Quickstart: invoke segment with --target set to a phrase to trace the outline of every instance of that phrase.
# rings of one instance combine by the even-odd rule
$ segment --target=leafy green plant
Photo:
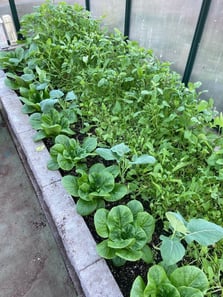
[[[62,177],[62,183],[65,188],[68,192],[71,195],[78,198],[77,205],[77,209],[78,213],[84,216],[93,213],[97,209],[105,206],[105,201],[110,202],[114,202],[119,200],[124,197],[127,193],[127,188],[124,184],[120,184],[115,182],[115,177],[119,174],[116,166],[105,167],[103,164],[97,163],[89,168],[89,172],[78,168],[77,172],[81,176],[75,176],[69,175]]]
[[[38,113],[33,113],[30,117],[30,122],[32,126],[37,132],[34,136],[34,141],[39,141],[45,138],[55,138],[57,135],[62,134],[69,135],[73,135],[75,134],[74,130],[71,129],[71,124],[75,123],[77,119],[76,115],[76,111],[75,109],[71,109],[60,111],[60,112],[53,108],[49,112],[44,114]]]
[[[96,153],[106,160],[112,160],[116,161],[119,167],[121,180],[124,182],[126,173],[133,165],[152,164],[154,164],[156,160],[153,156],[147,155],[142,155],[138,157],[135,155],[133,156],[131,162],[126,155],[130,152],[130,148],[126,145],[124,143],[120,143],[120,144],[114,146],[110,148],[98,148],[96,149]]]
[[[166,215],[170,225],[172,231],[172,235],[168,237],[163,235],[160,236],[162,243],[160,247],[161,254],[163,261],[165,265],[169,266],[173,265],[179,261],[183,258],[186,252],[185,248],[181,241],[185,240],[187,244],[191,244],[194,241],[203,246],[209,246],[214,244],[223,238],[223,228],[211,222],[209,222],[203,219],[196,219],[194,218],[187,222],[185,220],[179,213],[167,212]]]
[[[134,282],[131,290],[130,297],[142,297],[146,296],[151,297],[200,297],[204,296],[207,290],[209,285],[208,280],[206,276],[203,271],[198,268],[194,266],[187,265],[176,269],[169,275],[167,275],[163,267],[158,265],[153,265],[149,270],[147,276],[147,283],[146,285],[140,275],[137,277]]]
[[[16,71],[21,73],[26,65],[25,61],[26,53],[26,52],[23,47],[18,47],[14,50],[6,51],[0,51],[0,69],[6,70],[10,72],[14,72]]]
[[[48,169],[52,170],[56,170],[60,168],[67,171],[71,170],[81,161],[85,160],[89,156],[95,155],[92,152],[96,149],[97,143],[97,139],[94,137],[88,137],[84,138],[82,146],[79,141],[68,137],[64,135],[58,135],[55,139],[55,143],[50,149],[51,160],[49,160],[48,165]]]
[[[103,208],[97,210],[94,219],[95,227],[98,234],[103,238],[106,238],[101,243],[97,244],[97,251],[101,257],[108,259],[112,259],[115,265],[123,265],[127,261],[136,261],[142,259],[149,264],[153,259],[151,250],[147,244],[151,241],[155,226],[154,219],[150,214],[145,211],[141,203],[137,200],[133,200],[124,205],[119,205],[114,207],[109,211]]]

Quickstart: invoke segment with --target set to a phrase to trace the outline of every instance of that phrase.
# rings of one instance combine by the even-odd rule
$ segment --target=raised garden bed
[[[223,236],[222,221],[222,188],[223,172],[221,168],[223,151],[222,138],[210,129],[216,128],[220,131],[223,126],[222,116],[213,109],[213,102],[200,100],[193,83],[187,88],[181,83],[179,76],[171,71],[168,64],[159,62],[151,52],[141,48],[135,42],[125,42],[120,32],[110,35],[102,31],[97,21],[93,20],[78,5],[74,8],[64,4],[57,6],[44,4],[38,13],[25,17],[22,34],[27,37],[25,47],[1,56],[1,63],[7,72],[6,84],[15,90],[21,96],[23,112],[30,114],[30,121],[37,133],[26,126],[29,118],[25,117],[25,125],[14,125],[22,140],[34,148],[27,162],[45,160],[45,177],[40,177],[38,164],[31,166],[41,184],[39,188],[44,197],[48,186],[58,187],[61,179],[60,173],[46,170],[46,162],[51,170],[59,169],[63,176],[62,183],[76,201],[76,208],[71,197],[63,189],[57,198],[64,208],[67,202],[73,210],[75,224],[84,223],[83,219],[75,213],[75,208],[84,218],[97,243],[92,239],[88,230],[64,231],[64,215],[60,211],[59,232],[61,239],[68,237],[73,253],[71,259],[87,246],[86,240],[92,242],[85,258],[80,257],[73,263],[82,284],[83,275],[89,276],[87,271],[91,269],[90,285],[83,286],[86,296],[111,296],[121,294],[113,278],[111,291],[107,290],[106,283],[99,283],[107,274],[101,273],[100,277],[93,273],[96,263],[102,265],[111,277],[107,266],[97,253],[106,259],[125,296],[129,296],[133,280],[139,275],[132,288],[131,297],[140,297],[155,290],[158,296],[163,289],[167,293],[166,282],[171,290],[171,296],[187,296],[192,293],[198,296],[220,296],[222,272],[221,240]],[[184,278],[184,274],[190,275],[199,274],[198,287],[193,287],[190,279]],[[50,152],[50,157],[42,142],[37,142],[43,138]],[[149,268],[148,278],[153,285],[146,285],[146,273]],[[83,240],[74,245],[81,232]],[[25,131],[29,132],[29,140],[23,138]],[[163,283],[155,283],[162,274]],[[55,196],[44,200],[55,201]],[[124,266],[115,269],[114,264]],[[8,110],[7,118],[13,117]],[[51,188],[48,193],[57,192]],[[31,136],[36,142],[31,144]],[[69,224],[72,219],[69,211]],[[101,292],[103,286],[107,293]],[[125,280],[120,279],[124,274]]]

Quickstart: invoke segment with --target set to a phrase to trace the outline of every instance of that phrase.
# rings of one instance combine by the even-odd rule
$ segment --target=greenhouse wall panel
[[[216,0],[212,2],[203,34],[199,47],[193,70],[191,77],[192,81],[202,81],[202,89],[205,89],[209,91],[204,97],[214,97],[215,105],[219,111],[223,111],[223,36],[222,32],[223,24],[223,0]]]
[[[104,1],[98,0],[94,0],[90,2],[90,8],[92,13],[94,17],[99,18],[102,16],[105,17],[103,21],[103,24],[107,26],[109,30],[113,30],[113,28],[117,28],[118,29],[123,33],[124,29],[125,9],[125,1],[123,0],[110,0]]]
[[[131,21],[130,34],[130,39],[139,41],[139,44],[147,48],[152,48],[157,56],[163,60],[167,60],[174,64],[172,68],[183,74],[184,69],[187,59],[200,10],[202,1],[200,0],[195,1],[193,0],[168,0],[170,1],[162,0],[157,1],[151,0],[132,0],[132,7]]]

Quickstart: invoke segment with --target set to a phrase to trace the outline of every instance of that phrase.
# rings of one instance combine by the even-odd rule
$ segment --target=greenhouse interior
[[[223,2],[219,0],[152,0],[77,0],[0,0],[0,156],[2,163],[0,170],[0,197],[2,206],[0,224],[1,244],[0,297],[62,297],[203,297],[223,297],[223,78]]]

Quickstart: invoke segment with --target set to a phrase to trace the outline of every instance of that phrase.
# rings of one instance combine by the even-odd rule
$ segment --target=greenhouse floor
[[[15,148],[8,130],[0,114],[0,158],[1,162],[0,169],[0,235],[1,239],[0,244],[0,297],[38,297],[42,296],[47,297],[77,297],[72,281],[70,279],[43,212],[38,202],[37,198],[30,181],[22,164]]]

